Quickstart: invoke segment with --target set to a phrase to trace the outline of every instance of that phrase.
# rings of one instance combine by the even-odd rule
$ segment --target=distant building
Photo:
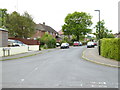
[[[120,38],[120,32],[115,34],[114,33],[115,38]]]
[[[62,38],[66,37],[65,36],[62,30],[61,30],[59,31],[58,32],[59,36]]]
[[[7,47],[8,45],[8,31],[4,29],[0,28],[0,47]]]
[[[56,37],[58,34],[59,33],[52,28],[52,27],[45,25],[45,21],[43,24],[36,24],[35,30],[36,28],[35,34],[30,38],[34,39],[43,37],[43,35],[47,32],[55,38],[56,38]]]

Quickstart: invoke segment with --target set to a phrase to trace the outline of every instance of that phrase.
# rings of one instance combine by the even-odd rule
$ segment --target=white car
[[[60,43],[56,43],[56,46],[59,47],[60,45]]]
[[[62,43],[61,45],[61,49],[68,48],[69,48],[69,44],[67,43]]]
[[[27,45],[18,40],[16,40],[8,39],[8,45],[11,46],[27,46]]]
[[[87,44],[87,48],[89,48],[93,47],[94,49],[95,44],[94,46],[94,42],[88,42]]]

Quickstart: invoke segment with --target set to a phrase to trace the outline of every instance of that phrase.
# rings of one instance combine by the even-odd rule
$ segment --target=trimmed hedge
[[[103,38],[105,39],[101,39],[101,56],[108,58],[118,60],[116,61],[120,61],[120,38],[109,38],[111,39]]]

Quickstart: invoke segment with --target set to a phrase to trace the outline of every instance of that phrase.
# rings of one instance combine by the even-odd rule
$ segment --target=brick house
[[[114,33],[115,38],[120,38],[120,32],[115,34]]]
[[[8,45],[8,31],[4,29],[0,28],[0,47],[7,47]]]
[[[52,27],[45,25],[45,23],[41,24],[36,24],[35,31],[36,29],[35,33],[31,38],[33,39],[40,38],[47,32],[55,38],[56,38],[56,37],[58,34],[59,33],[52,28]]]

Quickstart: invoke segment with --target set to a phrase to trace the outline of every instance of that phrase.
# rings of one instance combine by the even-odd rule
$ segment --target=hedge
[[[109,38],[111,39],[103,38],[105,39],[101,39],[101,56],[108,58],[118,60],[116,61],[120,61],[120,38]]]

